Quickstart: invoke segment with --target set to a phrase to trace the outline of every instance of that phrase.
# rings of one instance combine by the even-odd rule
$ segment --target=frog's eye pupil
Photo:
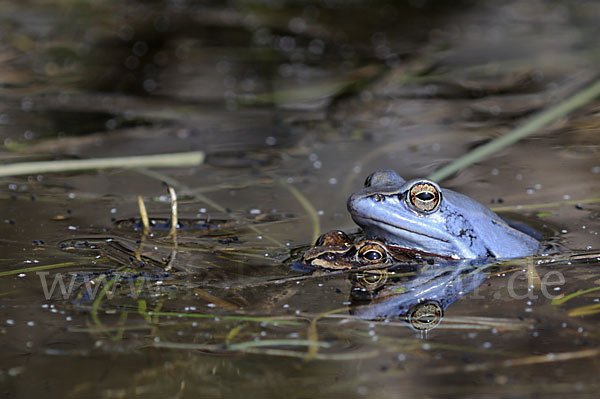
[[[424,201],[430,201],[434,199],[434,194],[433,194],[429,192],[422,192],[418,194],[417,193],[416,197],[421,200]]]
[[[364,255],[365,258],[372,261],[376,261],[382,258],[382,254],[374,250],[369,250],[371,251],[367,251]]]

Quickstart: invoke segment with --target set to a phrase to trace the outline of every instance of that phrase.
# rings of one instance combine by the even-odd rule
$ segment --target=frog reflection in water
[[[351,313],[360,318],[368,320],[397,319],[406,321],[410,327],[418,331],[425,332],[437,327],[441,322],[448,306],[460,298],[480,286],[486,278],[486,274],[467,262],[461,261],[447,261],[440,264],[416,266],[407,272],[405,267],[399,267],[355,273],[351,277],[353,288],[350,293],[350,301],[352,305]]]
[[[420,331],[427,331],[436,327],[441,321],[448,306],[461,296],[473,290],[483,282],[486,276],[468,261],[460,260],[445,260],[435,263],[432,257],[422,258],[420,254],[404,251],[390,247],[379,241],[366,239],[354,241],[342,231],[331,231],[319,237],[314,246],[305,252],[300,262],[294,265],[295,269],[349,270],[349,275],[353,288],[350,292],[351,313],[358,317],[369,320],[388,319],[398,319],[405,320],[411,328]]]
[[[535,254],[539,248],[539,242],[534,238],[512,227],[488,208],[468,197],[448,189],[442,189],[434,182],[424,179],[404,180],[393,170],[378,170],[368,177],[362,190],[350,196],[348,203],[348,209],[354,221],[362,228],[369,239],[379,239],[389,245],[454,259],[491,257],[502,258],[515,258]]]

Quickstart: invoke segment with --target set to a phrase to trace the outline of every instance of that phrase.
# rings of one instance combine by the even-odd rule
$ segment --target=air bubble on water
[[[294,17],[289,21],[288,26],[290,30],[294,33],[298,34],[304,32],[306,28],[307,25],[304,19],[300,17]]]

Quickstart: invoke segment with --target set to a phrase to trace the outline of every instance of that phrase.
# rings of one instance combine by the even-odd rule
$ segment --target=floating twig
[[[64,160],[16,163],[0,166],[0,177],[33,174],[41,174],[73,171],[117,168],[126,169],[130,168],[169,167],[188,167],[201,165],[204,161],[205,155],[203,151],[192,152],[137,156],[132,156],[108,158],[102,158],[75,160]]]
[[[224,214],[229,213],[226,208],[200,193],[199,190],[192,189],[182,183],[171,177],[156,171],[149,170],[140,168],[136,170],[139,173],[148,177],[156,179],[166,183],[170,186],[177,187],[180,192],[188,193],[194,196],[198,200],[204,203],[214,209]],[[246,227],[262,236],[267,240],[275,244],[279,247],[285,247],[284,244],[264,233],[254,225],[251,224]]]
[[[529,210],[535,210],[543,208],[553,208],[565,206],[598,203],[600,202],[600,197],[594,197],[581,200],[574,200],[562,201],[547,203],[537,203],[522,205],[518,205],[495,207],[491,207],[490,209],[496,212],[512,211]]]
[[[169,235],[173,241],[173,248],[166,267],[165,268],[165,272],[173,269],[175,263],[178,250],[177,232],[178,222],[178,215],[177,196],[175,191],[172,186],[168,186],[168,191],[170,196],[171,204],[171,227]]]
[[[148,215],[146,207],[143,200],[141,196],[138,195],[137,197],[139,212],[140,212],[140,216],[143,226],[143,234],[146,235],[150,232],[150,228]]]
[[[177,243],[176,237],[177,239],[178,216],[178,207],[177,196],[175,191],[173,187],[169,186],[168,191],[170,196],[171,204],[171,224],[170,235],[173,239],[175,244]]]

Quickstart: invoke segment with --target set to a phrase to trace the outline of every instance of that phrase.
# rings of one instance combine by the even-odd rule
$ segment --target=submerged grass
[[[572,317],[584,316],[596,314],[600,313],[600,303],[594,303],[596,304],[587,305],[570,310],[568,313],[569,316]]]
[[[55,264],[48,265],[44,265],[31,267],[12,270],[0,272],[0,278],[5,276],[21,274],[22,273],[35,272],[43,270],[48,270],[60,268],[78,266],[82,266],[82,264],[74,262],[64,262]]]
[[[600,348],[593,348],[578,351],[555,353],[550,353],[506,360],[501,362],[487,362],[477,363],[461,366],[449,366],[429,369],[426,373],[432,375],[454,374],[460,372],[479,372],[494,369],[510,368],[518,366],[534,365],[539,364],[560,362],[588,358],[596,357],[600,356]]]
[[[336,314],[334,313],[345,312],[349,308],[345,307],[331,310],[320,314],[313,318],[310,322],[307,332],[307,337],[310,341],[315,342],[319,342],[318,335],[317,325],[318,321],[329,315]],[[307,360],[310,360],[316,358],[318,354],[319,346],[317,345],[309,345],[307,354],[306,355]]]
[[[103,326],[103,325],[98,316],[98,311],[102,304],[103,300],[107,293],[111,288],[119,279],[119,277],[114,277],[106,282],[102,289],[96,298],[94,299],[90,313],[90,315],[94,323],[99,326]],[[105,277],[105,275],[101,275]]]
[[[551,303],[551,304],[556,306],[561,305],[566,302],[576,297],[587,294],[591,292],[600,291],[600,286],[596,287],[593,287],[588,289],[582,290],[560,297],[554,298]]]
[[[356,360],[377,357],[381,351],[375,350],[362,352],[346,353],[318,353],[314,356],[310,357],[304,352],[282,349],[276,349],[271,347],[276,346],[317,346],[327,348],[331,345],[327,343],[321,342],[315,342],[308,340],[274,340],[252,341],[229,345],[217,344],[201,344],[166,342],[159,342],[153,343],[152,347],[159,348],[186,350],[197,350],[218,353],[232,353],[230,352],[274,356],[279,356],[297,358],[304,360],[331,360],[335,361]]]
[[[171,312],[149,311],[145,313],[149,316],[164,316],[169,317],[192,318],[209,319],[256,322],[263,323],[284,325],[291,326],[300,326],[305,324],[305,323],[293,320],[283,318],[271,317],[258,317],[239,315],[227,315],[211,314],[189,313]]]

